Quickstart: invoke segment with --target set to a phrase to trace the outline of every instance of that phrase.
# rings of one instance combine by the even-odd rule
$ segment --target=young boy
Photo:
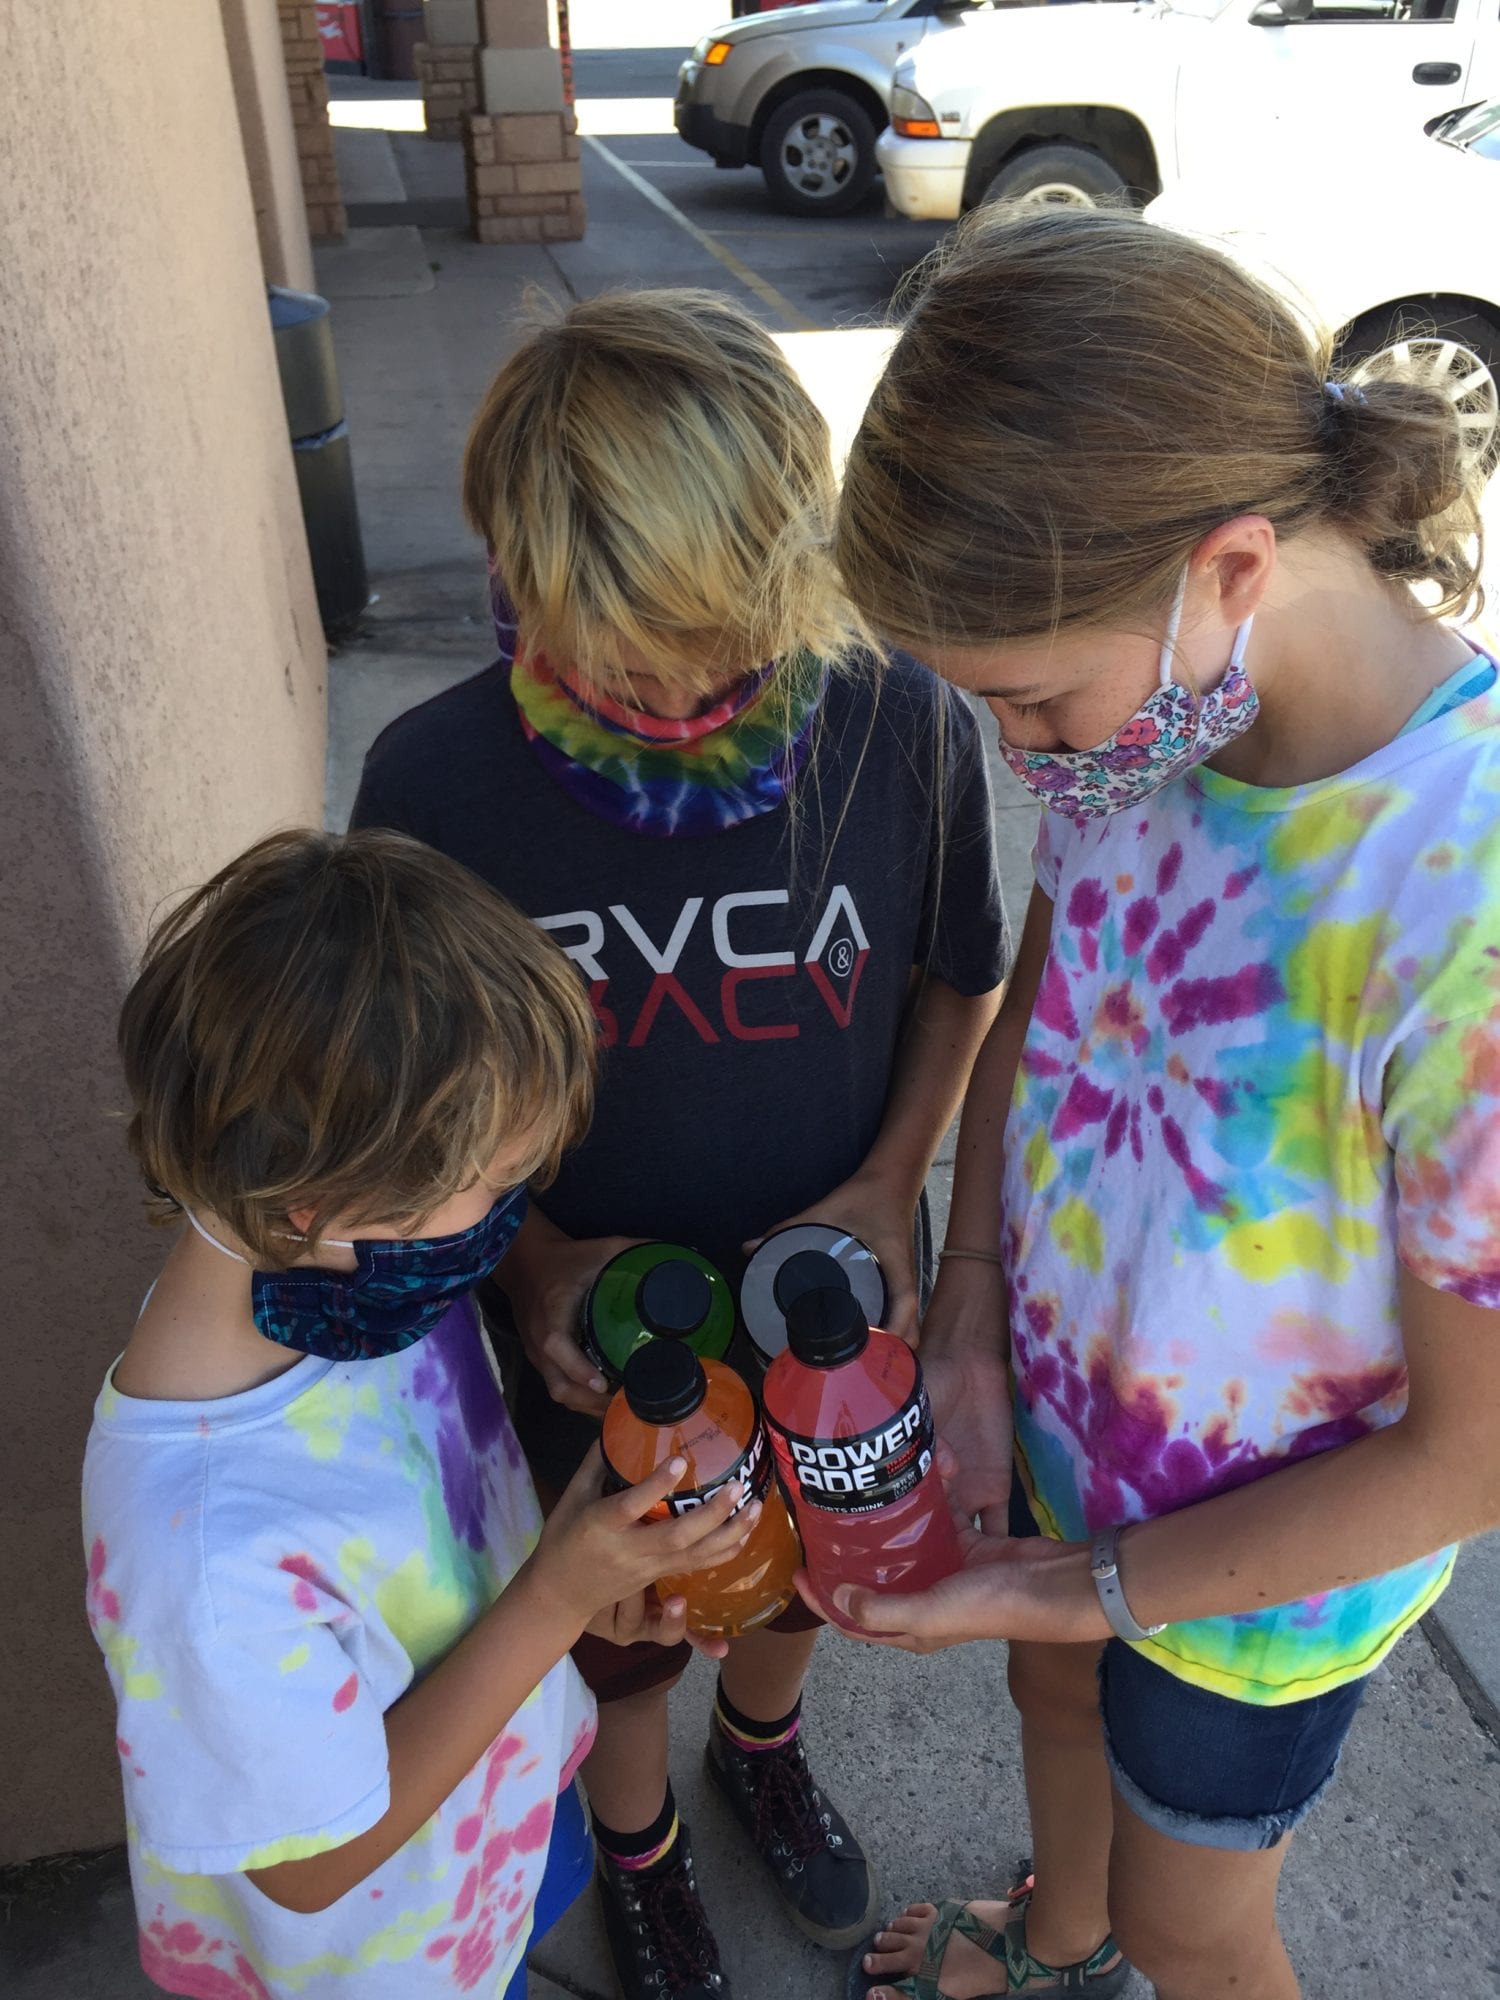
[[[683,1603],[648,1609],[642,1591],[654,1576],[737,1548],[752,1509],[725,1525],[733,1493],[682,1520],[645,1521],[673,1474],[602,1500],[597,1459],[576,1479],[544,1530],[467,1298],[519,1229],[528,1181],[545,1179],[590,1112],[596,1033],[575,976],[549,940],[463,869],[399,836],[287,833],[260,843],[187,900],[156,932],[122,1014],[120,1042],[133,1109],[129,1141],[152,1193],[188,1220],[99,1399],[83,1475],[89,1614],[114,1686],[143,1966],[161,1987],[202,2000],[413,2000],[447,1994],[521,1995],[527,1944],[586,1882],[591,1856],[571,1777],[594,1737],[593,1705],[567,1655],[584,1632],[681,1642]]]
[[[1006,955],[983,752],[970,708],[920,665],[850,653],[851,617],[827,557],[836,493],[827,424],[766,331],[722,294],[655,289],[589,298],[533,333],[502,367],[477,416],[464,463],[467,512],[492,552],[499,659],[392,724],[368,755],[354,822],[403,830],[468,866],[555,935],[586,984],[608,1050],[592,1129],[530,1216],[498,1281],[497,1328],[520,1336],[516,1428],[545,1495],[562,1488],[596,1440],[607,1387],[575,1339],[580,1303],[600,1269],[629,1237],[691,1244],[735,1280],[749,1241],[792,1219],[826,1221],[874,1247],[890,1285],[889,1327],[915,1338],[920,1284],[912,1228],[925,1180],[995,1008]],[[606,1933],[624,2000],[727,2000],[730,1988],[668,1772],[668,1697],[687,1655],[590,1641],[574,1655],[599,1704],[599,1738],[585,1769]],[[879,1887],[859,1839],[819,1781],[800,1702],[819,1621],[801,1604],[729,1645],[704,1733],[709,1777],[802,1933],[837,1951],[865,1936],[878,1911]]]

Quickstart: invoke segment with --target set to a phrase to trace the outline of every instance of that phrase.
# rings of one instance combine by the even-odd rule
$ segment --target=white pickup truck
[[[1133,9],[1084,5],[1023,8],[970,17],[960,31],[923,41],[895,67],[890,126],[877,146],[888,198],[898,211],[914,218],[947,220],[989,198],[1092,203],[1129,194],[1142,202],[1185,180],[1238,173],[1252,186],[1266,163],[1297,157],[1308,134],[1343,121],[1360,129],[1362,151],[1383,130],[1404,137],[1460,106],[1500,94],[1500,0],[1149,0]],[[1473,228],[1495,237],[1500,216],[1474,216]]]

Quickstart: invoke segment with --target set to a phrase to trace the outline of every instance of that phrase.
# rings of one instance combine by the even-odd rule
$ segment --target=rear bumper
[[[955,220],[961,213],[972,144],[971,140],[903,139],[886,130],[877,143],[877,155],[889,203],[902,214],[915,220]]]
[[[749,163],[749,128],[723,120],[712,105],[696,100],[692,93],[701,73],[695,64],[687,63],[680,73],[674,108],[674,122],[679,136],[688,144],[707,153],[720,165],[741,167]]]

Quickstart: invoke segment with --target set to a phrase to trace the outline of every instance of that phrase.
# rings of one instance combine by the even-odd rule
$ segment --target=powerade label
[[[709,1484],[699,1487],[679,1487],[666,1496],[664,1513],[680,1517],[706,1504],[726,1485],[737,1479],[745,1483],[742,1498],[732,1511],[730,1519],[753,1500],[765,1501],[770,1491],[772,1464],[764,1429],[758,1422],[749,1443],[733,1464]],[[606,1460],[605,1490],[610,1493],[622,1491],[628,1485]],[[691,1450],[692,1438],[684,1438],[685,1450]]]
[[[785,1447],[785,1464],[795,1476],[799,1498],[815,1508],[834,1513],[863,1513],[886,1507],[909,1496],[932,1465],[935,1446],[934,1425],[925,1383],[919,1377],[910,1398],[884,1425],[862,1434],[840,1439],[815,1439],[792,1432],[768,1417]]]

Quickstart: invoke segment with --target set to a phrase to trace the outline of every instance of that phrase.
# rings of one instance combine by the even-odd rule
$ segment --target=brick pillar
[[[482,108],[479,78],[479,29],[477,0],[424,0],[424,41],[415,48],[416,63],[425,106],[427,136],[447,140],[462,139],[465,116]]]
[[[471,219],[480,242],[575,240],[584,234],[585,220],[577,123],[559,44],[566,37],[566,6],[559,34],[559,0],[479,0],[480,25],[479,74],[483,107],[465,119],[465,155]]]
[[[341,197],[328,112],[329,96],[314,0],[277,0],[292,113],[309,233],[314,240],[341,240],[347,233],[347,216]]]

